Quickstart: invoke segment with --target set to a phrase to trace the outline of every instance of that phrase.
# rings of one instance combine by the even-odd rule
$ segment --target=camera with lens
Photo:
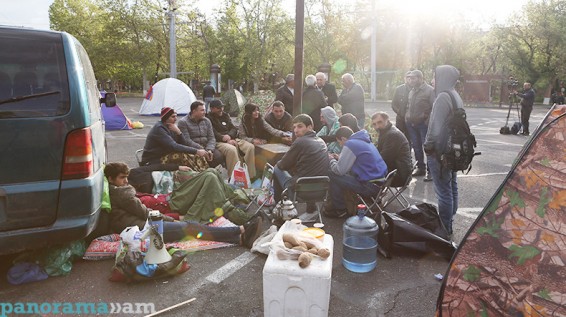
[[[510,90],[516,90],[519,86],[519,82],[513,77],[509,77],[509,78],[506,82],[509,91]]]

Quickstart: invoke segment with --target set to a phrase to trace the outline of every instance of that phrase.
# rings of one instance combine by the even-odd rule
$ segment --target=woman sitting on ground
[[[270,124],[266,122],[260,114],[259,106],[251,103],[245,105],[245,112],[242,118],[242,121],[239,128],[239,137],[255,145],[265,144],[269,142],[272,143],[276,143],[275,139],[279,138],[284,139],[290,139],[290,133],[275,129]]]
[[[120,233],[127,227],[137,225],[141,230],[144,227],[149,214],[149,210],[136,196],[136,191],[134,187],[128,184],[129,169],[126,163],[110,163],[106,166],[104,171],[109,183],[109,192],[111,204],[110,221],[110,230],[115,233]],[[163,236],[165,242],[171,242],[195,238],[204,240],[224,242],[240,244],[250,248],[261,231],[262,222],[260,217],[255,217],[241,226],[237,227],[210,227],[194,221],[175,221],[173,218],[163,215],[164,220],[163,227]]]

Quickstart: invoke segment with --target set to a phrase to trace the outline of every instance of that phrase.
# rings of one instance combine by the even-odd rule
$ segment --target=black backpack
[[[475,148],[477,145],[475,137],[471,132],[468,124],[466,120],[466,114],[465,109],[458,107],[455,98],[450,92],[446,91],[450,96],[452,103],[452,117],[450,118],[448,123],[449,131],[447,151],[441,155],[440,160],[443,166],[454,171],[460,171],[468,173],[471,168],[471,163],[474,156],[482,154],[480,152],[475,152]]]

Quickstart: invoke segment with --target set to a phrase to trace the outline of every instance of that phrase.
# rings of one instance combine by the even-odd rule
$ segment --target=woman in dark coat
[[[264,144],[268,143],[268,142],[277,138],[287,138],[291,136],[288,133],[274,128],[266,122],[260,114],[259,106],[253,103],[245,104],[245,112],[242,118],[242,121],[239,128],[239,137],[255,145]]]

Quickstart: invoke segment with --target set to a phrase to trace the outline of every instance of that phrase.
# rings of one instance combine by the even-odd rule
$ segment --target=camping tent
[[[232,89],[225,92],[222,98],[223,102],[225,105],[225,112],[229,114],[230,116],[235,117],[239,116],[241,108],[245,105],[247,101],[241,92],[235,89]]]
[[[105,124],[105,130],[128,130],[132,129],[130,120],[126,116],[117,104],[112,107],[107,107],[104,102],[102,105],[102,113]],[[101,96],[104,98],[106,94],[106,91],[101,91]]]
[[[438,316],[566,316],[566,159],[564,141],[566,137],[566,106],[554,106],[522,150],[505,180],[469,230],[452,260],[442,286],[437,303]]]
[[[152,86],[148,91],[144,99],[140,109],[139,114],[144,115],[159,115],[162,107],[171,107],[179,114],[189,114],[191,103],[197,99],[191,89],[183,82],[174,78],[167,78],[159,81]]]

